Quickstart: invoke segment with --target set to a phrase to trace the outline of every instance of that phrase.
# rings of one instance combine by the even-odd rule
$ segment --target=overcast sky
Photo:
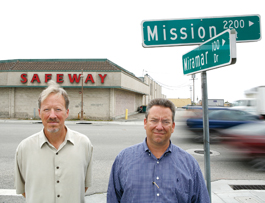
[[[190,86],[193,84],[190,76],[183,76],[182,55],[197,47],[199,45],[150,48],[143,48],[142,41],[141,22],[145,20],[178,19],[192,18],[248,15],[257,14],[261,15],[261,27],[263,35],[265,11],[262,0],[243,1],[237,0],[224,0],[220,1],[204,0],[177,1],[167,0],[136,0],[132,1],[118,0],[76,1],[58,0],[34,1],[22,0],[10,0],[0,2],[1,9],[0,16],[1,21],[0,46],[0,60],[21,59],[29,59],[106,58],[139,77],[147,73],[156,81],[163,86],[163,93],[169,98],[191,98]],[[237,60],[236,64],[207,71],[208,99],[223,99],[230,102],[244,97],[244,91],[256,86],[265,85],[264,45],[264,38],[257,42],[237,43]],[[195,99],[201,100],[201,75],[196,73],[195,88]]]

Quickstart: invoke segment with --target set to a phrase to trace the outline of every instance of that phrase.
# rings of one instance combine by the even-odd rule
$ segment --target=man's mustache
[[[47,123],[48,122],[59,122],[59,120],[57,119],[48,119]]]

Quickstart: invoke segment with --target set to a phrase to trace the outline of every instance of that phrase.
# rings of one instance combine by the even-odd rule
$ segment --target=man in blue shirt
[[[107,203],[149,203],[153,202],[160,203],[206,203],[210,202],[209,196],[201,170],[196,160],[189,154],[175,145],[171,143],[170,139],[171,135],[174,131],[175,125],[174,119],[175,115],[175,106],[170,100],[158,98],[153,100],[148,104],[144,121],[144,127],[146,130],[146,138],[144,142],[124,149],[116,158],[113,164],[110,176],[107,195]]]

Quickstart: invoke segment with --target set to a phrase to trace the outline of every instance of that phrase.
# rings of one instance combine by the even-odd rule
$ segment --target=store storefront
[[[156,83],[150,80],[147,76],[143,78],[138,78],[132,73],[114,63],[107,59],[23,59],[21,60],[10,60],[0,61],[0,117],[5,118],[25,118],[29,119],[38,118],[38,109],[37,100],[40,93],[46,87],[49,80],[53,80],[56,82],[68,92],[70,100],[69,119],[74,119],[80,117],[81,109],[81,100],[83,96],[84,119],[112,120],[125,114],[127,108],[130,115],[135,113],[138,107],[147,103],[151,98],[158,97],[162,97],[162,88]]]

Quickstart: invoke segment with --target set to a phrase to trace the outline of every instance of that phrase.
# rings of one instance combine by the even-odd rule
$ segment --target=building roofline
[[[0,63],[19,62],[19,61],[24,62],[78,62],[95,61],[100,61],[98,62],[106,61],[110,61],[106,58],[90,59],[84,59],[80,58],[82,59],[16,59],[4,60],[0,60]],[[110,62],[112,63],[111,60]]]
[[[73,72],[77,72],[77,70],[13,70],[14,67],[20,62],[64,62],[107,62],[118,70],[84,70],[84,72],[90,71],[93,72],[123,72],[126,74],[127,74],[141,82],[143,82],[139,77],[135,76],[135,74],[125,69],[113,62],[106,58],[99,58],[89,59],[81,58],[77,59],[71,58],[72,59],[66,58],[68,59],[16,59],[4,60],[0,60],[0,64],[3,63],[14,63],[14,65],[10,68],[7,70],[0,70],[0,72],[21,72],[25,71],[30,72],[34,71],[41,72],[53,72],[57,71],[64,72],[70,71]]]

